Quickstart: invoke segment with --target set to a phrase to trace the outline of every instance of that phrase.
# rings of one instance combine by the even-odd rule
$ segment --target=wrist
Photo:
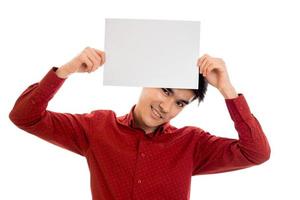
[[[224,87],[219,89],[220,93],[222,94],[225,99],[230,99],[238,97],[238,95],[235,89],[232,85],[229,85]]]
[[[64,67],[65,66],[62,66],[56,70],[56,75],[60,78],[64,79],[68,78],[71,73],[67,71]]]

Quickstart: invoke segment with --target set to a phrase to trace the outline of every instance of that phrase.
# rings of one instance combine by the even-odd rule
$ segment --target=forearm
[[[246,158],[254,163],[258,164],[263,162],[269,159],[270,153],[270,147],[267,139],[259,122],[251,112],[249,107],[243,95],[239,94],[237,98],[231,99],[225,99],[230,115],[234,123],[236,129],[239,135],[239,149]]]

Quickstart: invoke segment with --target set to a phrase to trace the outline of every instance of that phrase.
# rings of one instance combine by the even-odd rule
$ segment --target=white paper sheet
[[[199,57],[200,33],[200,21],[194,21],[162,20],[123,19],[107,18],[105,22],[105,45],[104,50],[106,54],[106,62],[103,67],[103,85],[126,86],[149,87],[185,88],[190,89],[198,89],[198,73],[197,60]]]

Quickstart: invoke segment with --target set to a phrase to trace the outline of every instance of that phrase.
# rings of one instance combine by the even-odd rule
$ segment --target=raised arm
[[[90,120],[93,115],[93,113],[78,114],[60,113],[47,110],[48,102],[50,101],[69,75],[75,72],[95,71],[98,67],[104,63],[100,56],[105,54],[98,52],[98,57],[95,57],[96,51],[89,48],[86,48],[85,50],[65,65],[59,68],[53,67],[43,78],[40,82],[30,85],[19,97],[9,115],[10,120],[18,127],[47,141],[72,151],[81,155],[85,155],[89,145],[87,133],[89,132]]]
[[[269,159],[270,155],[270,147],[267,139],[259,122],[251,112],[246,101],[244,96],[238,93],[238,97],[231,99],[225,99],[226,105],[239,137],[239,139],[234,139],[219,137],[204,131],[197,130],[195,134],[195,138],[197,142],[194,153],[194,168],[193,175],[217,173],[241,169],[261,164]]]
[[[225,63],[222,59],[209,56],[206,54],[198,60],[199,71],[207,80],[209,84],[218,89],[225,99],[226,105],[239,136],[239,139],[234,139],[219,137],[198,129],[195,134],[195,138],[197,142],[194,155],[194,168],[193,175],[212,173],[216,173],[240,169],[260,164],[269,159],[271,150],[267,139],[259,122],[251,112],[249,107],[243,94],[238,94],[230,81],[228,73],[226,68]]]

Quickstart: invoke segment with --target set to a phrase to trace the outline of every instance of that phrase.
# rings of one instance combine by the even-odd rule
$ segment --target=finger
[[[102,60],[101,56],[97,54],[96,50],[93,48],[92,47],[91,51],[93,55],[96,59],[98,63],[97,62],[97,66],[101,64]]]
[[[201,75],[202,71],[202,65],[204,57],[202,56],[198,61],[199,72]]]
[[[199,66],[199,68],[201,64],[203,59],[203,56],[201,57],[197,60],[197,66]]]
[[[210,63],[206,68],[205,72],[205,76],[207,76],[212,70],[214,66],[213,63]]]
[[[203,64],[202,62],[201,69],[201,74],[204,76],[206,74],[204,73],[206,68],[206,64]]]
[[[208,74],[206,72],[208,67],[208,63],[207,66],[206,64],[203,70],[203,74],[202,72],[203,76],[205,76]]]
[[[96,60],[96,64],[95,62],[91,71],[92,72],[93,72],[98,69],[98,68],[101,64],[102,61],[100,60],[102,60],[100,56],[98,55],[94,49],[91,49],[91,52],[93,56]]]
[[[203,76],[207,76],[207,70],[209,66],[209,62],[208,64],[206,64],[204,69],[203,70]]]
[[[97,70],[101,65],[98,65],[93,67],[91,72],[93,72]]]
[[[205,57],[201,65],[201,74],[204,74],[205,70],[206,67],[209,61],[206,57]]]
[[[203,61],[206,56],[205,55],[201,56],[198,60],[197,65],[200,67]]]
[[[101,66],[102,65],[105,63],[106,59],[106,57],[105,52],[101,52],[101,55],[100,53],[102,60]]]
[[[204,76],[207,76],[208,74],[209,69],[212,67],[213,67],[213,62],[210,60],[208,60],[205,64],[205,69],[203,71]]]
[[[106,61],[106,56],[105,52],[102,52],[102,59],[103,61],[102,66]]]
[[[82,64],[86,64],[84,65],[86,66],[84,70],[85,72],[89,72],[92,68],[93,67],[93,63],[91,59],[90,61],[90,59],[85,52],[84,54],[83,52],[82,57]]]
[[[96,53],[100,56],[101,56],[101,59],[102,61],[100,65],[103,65],[105,63],[106,59],[106,57],[105,52],[101,51],[97,49],[95,49]]]
[[[96,55],[95,57],[94,53],[96,52],[93,52],[93,49],[89,48],[85,51],[87,51],[87,55],[91,61],[92,61],[93,65],[89,72],[90,73],[93,69],[94,68],[95,68],[98,64],[99,66],[101,61],[97,58],[98,56]]]
[[[101,51],[97,49],[93,48],[94,51],[97,55],[100,60],[100,64],[96,66],[93,70],[94,71],[95,71],[101,66],[105,63],[105,52]]]
[[[201,74],[201,63],[200,65],[201,61],[202,58],[199,58],[197,62],[197,65],[199,73]]]
[[[83,57],[85,61],[85,65],[84,72],[89,72],[89,74],[94,64],[94,61],[90,55],[91,54],[90,51],[91,48],[88,45],[83,51]]]
[[[209,55],[208,54],[204,54],[204,56],[202,62],[203,67],[204,66],[209,62],[210,62],[211,59]],[[202,70],[202,72],[203,72],[203,71]]]

